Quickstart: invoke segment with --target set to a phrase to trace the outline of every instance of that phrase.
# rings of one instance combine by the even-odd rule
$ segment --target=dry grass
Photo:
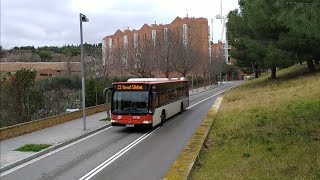
[[[210,147],[202,152],[200,156],[201,166],[197,166],[192,174],[191,179],[320,179],[320,73],[308,74],[306,67],[297,65],[279,72],[277,80],[270,80],[267,75],[258,79],[247,82],[238,88],[229,92],[224,96],[224,100],[211,130],[209,137],[209,141]]]

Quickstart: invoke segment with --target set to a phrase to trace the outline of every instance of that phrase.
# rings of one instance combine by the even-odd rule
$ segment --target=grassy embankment
[[[320,73],[311,74],[307,73],[306,67],[297,65],[283,70],[278,73],[278,80],[273,80],[269,79],[270,74],[266,76],[247,82],[241,86],[225,94],[224,99],[209,134],[207,146],[202,152],[196,167],[192,172],[191,179],[320,179]]]

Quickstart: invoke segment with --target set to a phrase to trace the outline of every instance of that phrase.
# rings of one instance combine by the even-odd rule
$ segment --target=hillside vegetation
[[[296,65],[280,71],[278,80],[272,80],[266,75],[260,78],[245,83],[239,87],[225,94],[223,102],[210,131],[207,146],[200,155],[200,159],[192,173],[191,179],[320,179],[320,73],[308,73],[307,66]]]
[[[296,1],[278,0],[238,0],[239,8],[229,12],[227,26],[228,31],[226,31],[229,43],[232,47],[231,56],[237,60],[236,65],[241,68],[244,72],[249,73],[249,71],[254,72],[256,77],[266,69],[271,69],[272,73],[270,73],[272,79],[277,79],[277,68],[286,68],[300,62],[307,62],[309,71],[314,73],[316,70],[315,66],[320,63],[320,18],[319,9],[320,5],[319,0]]]
[[[76,45],[65,45],[61,47],[53,46],[44,46],[40,47],[28,46],[15,47],[11,49],[4,49],[0,45],[0,61],[3,62],[80,62],[80,46]],[[84,46],[84,52],[87,58],[88,57],[101,58],[102,52],[102,44],[90,44],[86,43],[82,46]]]

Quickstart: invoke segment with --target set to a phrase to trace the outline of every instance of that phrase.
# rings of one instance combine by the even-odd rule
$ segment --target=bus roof
[[[169,80],[165,81],[139,81],[123,82],[116,82],[112,83],[112,85],[121,84],[158,84],[169,83],[184,82],[189,82],[186,80]]]
[[[169,79],[167,78],[131,78],[126,81],[128,82],[152,82],[165,81],[169,81]],[[174,79],[177,80],[177,79],[178,78]]]

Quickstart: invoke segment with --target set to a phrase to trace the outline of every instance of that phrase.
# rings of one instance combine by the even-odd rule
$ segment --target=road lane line
[[[95,176],[98,173],[115,161],[128,151],[134,147],[139,143],[145,139],[157,130],[160,127],[158,127],[152,131],[145,134],[141,136],[130,144],[128,145],[117,153],[102,163],[79,179],[80,180],[88,180]],[[188,107],[187,109],[189,109],[193,107],[218,95],[238,85],[234,85],[229,88],[226,89],[209,97],[194,104]]]
[[[156,131],[156,130],[160,128],[158,126],[157,128],[151,131],[144,134],[134,141],[108,159],[95,168],[85,175],[78,180],[86,180],[90,179],[105,168],[106,167],[116,160],[128,151],[134,147],[142,141],[148,137]]]
[[[49,156],[53,154],[63,150],[78,143],[90,138],[111,128],[113,127],[111,126],[101,131],[99,131],[84,138],[78,140],[74,142],[62,147],[48,153],[32,160],[22,164],[0,174],[0,177],[2,177],[20,169],[31,164]],[[140,142],[149,136],[159,128],[159,127],[143,135],[130,144],[128,146],[117,153],[104,162],[104,167],[100,170],[95,173],[92,171],[94,170],[91,171],[87,174],[80,179],[82,179],[86,177],[91,172],[95,174],[92,175],[94,175],[113,162],[126,152],[132,148]],[[208,100],[234,87],[238,86],[239,85],[234,85],[209,97],[198,102],[186,108],[186,109],[190,109],[198,105],[203,102]],[[98,169],[100,165],[94,169]],[[89,179],[92,177],[90,174]],[[106,162],[109,160],[111,162]]]
[[[190,109],[195,106],[199,105],[199,104],[212,98],[230,89],[239,85],[233,85],[235,86],[231,86],[231,87],[217,93],[211,96],[196,103],[191,105],[192,106],[190,106],[185,109]]]
[[[88,136],[71,143],[67,145],[50,152],[32,160],[17,166],[13,168],[3,172],[0,175],[0,177],[2,177],[11,173],[22,168],[40,160],[53,154],[63,150],[69,147],[85,140],[92,137],[109,129],[113,127],[111,126],[92,134]]]

